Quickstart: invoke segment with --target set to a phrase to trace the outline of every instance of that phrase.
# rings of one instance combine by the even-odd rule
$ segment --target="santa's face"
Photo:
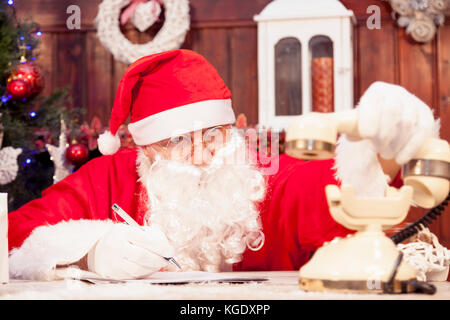
[[[246,161],[246,146],[244,138],[236,130],[229,127],[221,127],[191,133],[180,138],[168,140],[142,149],[149,164],[148,170],[141,170],[140,175],[149,196],[149,210],[145,219],[148,224],[159,224],[176,250],[176,258],[185,270],[196,270],[217,271],[224,270],[233,263],[240,261],[242,254],[247,247],[254,248],[262,245],[263,239],[258,211],[254,202],[261,200],[265,191],[265,181],[260,171]],[[201,139],[195,141],[198,132]]]

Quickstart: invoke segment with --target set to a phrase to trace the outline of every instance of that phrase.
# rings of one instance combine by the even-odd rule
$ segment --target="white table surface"
[[[317,292],[306,292],[301,290],[298,285],[298,273],[294,271],[281,271],[277,272],[232,272],[235,277],[267,277],[269,281],[240,284],[217,283],[195,284],[165,285],[156,285],[137,281],[125,284],[90,284],[76,280],[66,280],[43,282],[16,280],[12,280],[7,284],[0,285],[0,299],[67,299],[71,300],[110,299],[138,299],[167,300],[293,300],[351,299],[355,300],[405,300],[417,299],[432,300],[450,300],[450,282],[432,282],[438,288],[435,295],[417,294],[397,294],[393,295],[383,294],[373,294]]]

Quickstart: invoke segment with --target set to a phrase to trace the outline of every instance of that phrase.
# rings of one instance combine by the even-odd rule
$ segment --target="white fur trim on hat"
[[[221,99],[217,100],[209,100],[192,103],[171,109],[155,114],[133,123],[128,124],[128,128],[136,144],[141,146],[150,144],[179,135],[197,130],[203,129],[220,125],[230,124],[234,123],[236,119],[231,104],[231,99]]]
[[[11,278],[15,278],[33,280],[54,280],[59,278],[56,267],[60,265],[67,265],[78,261],[86,255],[89,251],[104,234],[109,231],[113,224],[112,220],[71,220],[60,222],[54,225],[48,225],[37,227],[24,242],[21,247],[11,250],[9,258],[9,270]]]
[[[121,143],[121,141],[117,134],[113,136],[110,131],[106,131],[98,137],[98,147],[100,152],[104,155],[111,155],[115,153],[119,150]]]

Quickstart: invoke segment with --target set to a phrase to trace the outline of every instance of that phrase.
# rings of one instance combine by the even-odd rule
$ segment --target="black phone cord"
[[[396,245],[408,239],[419,232],[424,228],[428,226],[441,215],[450,200],[450,193],[445,200],[439,205],[427,212],[423,217],[419,219],[415,222],[392,236],[391,235],[391,239]]]

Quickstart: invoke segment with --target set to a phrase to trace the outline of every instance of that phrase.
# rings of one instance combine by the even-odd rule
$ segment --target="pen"
[[[125,212],[121,207],[116,204],[113,204],[112,209],[128,224],[132,226],[141,227],[138,223]],[[165,259],[175,265],[177,268],[181,270],[180,266],[173,257],[166,257],[159,254],[153,251],[152,252],[154,253]]]

